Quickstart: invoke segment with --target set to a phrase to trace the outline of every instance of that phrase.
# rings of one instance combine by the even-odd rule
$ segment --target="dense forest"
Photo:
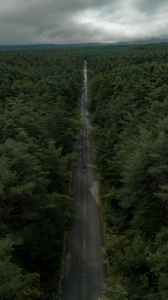
[[[58,300],[61,293],[60,284],[66,234],[77,218],[71,212],[73,201],[71,194],[72,169],[77,160],[74,146],[78,139],[77,133],[82,125],[79,119],[79,101],[82,91],[84,59],[87,61],[89,89],[89,97],[88,108],[91,114],[92,127],[89,135],[94,140],[94,163],[96,164],[100,190],[101,209],[108,266],[108,277],[105,291],[100,300],[167,300],[168,296],[168,131],[168,52],[167,43],[160,44],[87,47],[79,49],[66,49],[11,51],[0,51],[0,227],[0,300]]]
[[[82,127],[79,118],[79,99],[81,94],[83,79],[83,58],[79,53],[65,50],[30,50],[28,51],[9,51],[0,53],[0,183],[0,299],[4,300],[45,299],[59,299],[64,247],[66,233],[76,218],[71,212],[72,203],[71,192],[71,179],[72,169],[76,161],[76,154],[73,148],[78,139],[77,132]]]
[[[168,300],[168,294],[168,51],[167,44],[162,43],[157,45],[146,45],[134,46],[130,49],[114,51],[104,50],[86,53],[88,71],[89,93],[89,102],[88,107],[91,113],[92,128],[89,135],[94,141],[94,162],[97,166],[100,191],[101,210],[104,229],[105,245],[108,262],[108,272],[107,287],[101,299],[116,300]]]

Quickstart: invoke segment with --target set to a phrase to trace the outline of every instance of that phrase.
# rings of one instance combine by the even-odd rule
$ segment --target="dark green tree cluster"
[[[105,237],[105,243],[108,260],[108,271],[107,290],[101,299],[116,300],[168,300],[168,294],[168,51],[156,45],[152,47],[147,45],[121,51],[97,51],[90,53],[87,58],[90,100],[88,106],[92,115],[92,127],[90,135],[94,141],[94,159],[97,166],[100,189],[100,196]]]
[[[0,187],[0,299],[7,300],[59,299],[65,235],[76,218],[70,211],[72,206],[71,189],[71,177],[72,169],[76,161],[76,155],[74,151],[74,144],[77,140],[77,132],[81,127],[79,119],[79,99],[81,92],[83,77],[83,59],[79,54],[69,50],[42,50],[38,51],[17,51],[1,52],[0,57]]]

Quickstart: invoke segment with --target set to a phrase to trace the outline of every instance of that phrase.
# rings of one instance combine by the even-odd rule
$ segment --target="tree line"
[[[0,53],[0,181],[0,299],[6,300],[43,299],[59,299],[60,292],[60,284],[65,238],[66,233],[76,218],[71,212],[72,203],[71,192],[71,177],[72,169],[76,161],[76,154],[74,150],[74,144],[78,139],[77,132],[82,127],[79,118],[79,98],[81,94],[83,78],[83,57],[78,53],[68,50],[31,50],[27,51],[5,51]]]
[[[100,299],[117,300],[167,300],[168,294],[168,50],[164,44],[134,46],[129,50],[106,51],[93,51],[87,54],[87,58],[89,89],[89,102],[88,107],[91,113],[92,128],[89,136],[94,140],[94,161],[97,167],[100,192],[101,210],[104,227],[105,244],[108,261],[108,270],[107,289]]]

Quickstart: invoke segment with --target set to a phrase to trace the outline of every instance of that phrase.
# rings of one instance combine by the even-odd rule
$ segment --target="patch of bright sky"
[[[88,10],[84,11],[86,12],[79,13],[73,18],[75,22],[79,25],[85,25],[90,26],[90,28],[94,30],[97,29],[100,33],[101,37],[103,33],[106,40],[110,42],[110,38],[114,43],[122,39],[124,40],[129,38],[132,39],[136,37],[136,34],[139,38],[143,37],[148,38],[152,36],[153,37],[158,35],[161,27],[163,34],[167,34],[168,19],[167,17],[168,13],[167,8],[165,11],[161,10],[157,13],[157,19],[155,14],[151,14],[150,16],[143,12],[136,10],[134,6],[130,8],[127,1],[127,6],[125,3],[120,10],[114,12],[108,7],[108,14],[105,7],[102,11]],[[128,1],[131,3],[132,1]]]

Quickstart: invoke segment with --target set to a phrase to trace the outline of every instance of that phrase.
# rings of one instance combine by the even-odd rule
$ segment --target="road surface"
[[[78,165],[74,168],[73,175],[73,189],[72,189],[74,201],[73,213],[79,217],[79,221],[73,226],[67,240],[66,247],[64,271],[64,277],[62,283],[63,294],[61,300],[98,300],[101,295],[106,272],[105,257],[103,252],[103,241],[102,228],[100,216],[100,209],[98,199],[98,186],[96,178],[96,174],[93,170],[91,163],[92,159],[92,142],[87,137],[90,127],[90,120],[88,117],[88,113],[85,107],[87,100],[87,87],[86,64],[85,61],[84,78],[84,84],[83,93],[81,99],[81,118],[84,124],[80,134],[81,139],[76,149],[79,156],[78,161]],[[86,165],[86,172],[82,168],[84,162]]]

